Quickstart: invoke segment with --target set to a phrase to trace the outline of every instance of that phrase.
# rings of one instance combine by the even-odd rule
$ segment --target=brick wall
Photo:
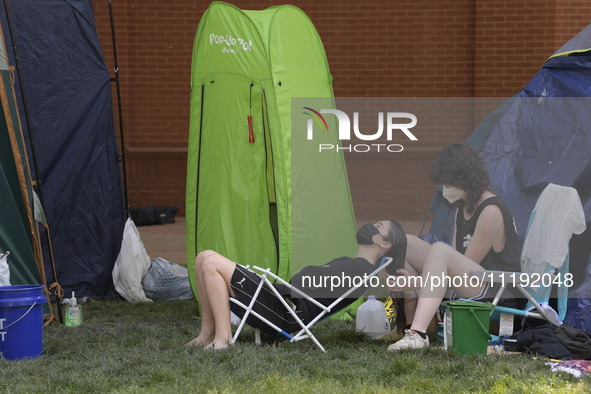
[[[347,97],[496,97],[511,96],[520,90],[554,51],[591,22],[591,8],[583,1],[553,0],[502,1],[496,0],[340,0],[292,1],[306,13],[315,25],[324,44],[334,81],[335,96]],[[130,205],[179,205],[183,216],[186,168],[186,147],[188,139],[190,66],[194,36],[201,16],[210,3],[192,0],[113,0],[127,161],[129,199]],[[411,148],[395,157],[346,155],[350,181],[357,217],[368,218],[386,216],[402,219],[422,219],[431,199],[434,186],[428,179],[430,165],[437,152],[448,143],[469,136],[470,129],[462,136],[435,130],[422,136],[420,148]],[[94,5],[97,28],[107,63],[112,75],[114,66],[108,2],[96,0]],[[243,0],[231,2],[243,9],[261,9],[284,2]],[[379,180],[366,175],[374,167],[386,172]]]

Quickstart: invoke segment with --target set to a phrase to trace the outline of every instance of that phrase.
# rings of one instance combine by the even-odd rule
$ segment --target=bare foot
[[[203,335],[203,337],[200,333],[200,335],[189,342],[184,346],[199,346],[204,347],[210,345],[213,341],[214,337],[212,336]]]
[[[209,344],[206,347],[205,345],[205,349],[210,349],[219,350],[228,348],[229,344],[229,341],[225,340],[221,340],[223,341],[214,341]]]

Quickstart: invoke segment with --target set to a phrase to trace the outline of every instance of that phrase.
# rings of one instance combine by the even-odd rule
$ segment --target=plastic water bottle
[[[371,338],[375,338],[387,334],[391,331],[384,304],[376,299],[374,295],[370,295],[365,303],[364,303],[357,309],[356,324],[356,328],[358,332],[366,332]]]
[[[65,309],[65,325],[71,327],[76,327],[82,325],[82,311],[80,307],[77,303],[77,299],[75,298],[75,294],[76,293],[72,292],[72,297],[68,305]]]

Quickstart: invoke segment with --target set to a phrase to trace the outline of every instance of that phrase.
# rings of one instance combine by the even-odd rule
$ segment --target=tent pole
[[[111,29],[112,34],[113,50],[114,64],[115,78],[111,78],[111,82],[115,82],[116,84],[118,111],[121,146],[121,155],[123,178],[125,210],[128,218],[129,216],[129,208],[128,199],[127,182],[124,135],[123,130],[122,109],[121,105],[120,82],[118,71],[118,63],[115,32],[112,5],[111,0],[108,0],[109,6]]]
[[[31,128],[31,124],[28,106],[22,76],[20,65],[20,60],[18,54],[15,38],[8,5],[8,0],[4,0],[4,6],[6,14],[15,60],[15,64],[17,71],[23,102],[23,106],[27,127],[28,134],[33,160],[40,202],[43,210],[45,213],[45,204],[44,195],[42,189],[42,181],[38,164],[34,137]],[[55,263],[50,242],[49,227],[46,222],[46,229],[50,251],[51,269],[54,283],[58,283],[55,267]],[[61,298],[57,289],[55,292],[57,303],[59,321],[63,324],[63,318],[61,304]],[[43,271],[40,275],[46,275]]]

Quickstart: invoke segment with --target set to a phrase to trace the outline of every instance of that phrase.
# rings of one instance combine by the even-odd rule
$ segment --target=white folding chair
[[[473,271],[472,275],[490,283],[492,287],[499,287],[493,303],[496,307],[493,312],[508,313],[528,317],[533,317],[546,320],[555,325],[560,325],[566,313],[569,284],[569,257],[568,244],[572,234],[579,234],[585,230],[586,223],[582,206],[576,190],[570,187],[549,184],[540,195],[530,216],[521,258],[522,272],[514,272],[483,270]],[[505,290],[509,286],[513,287],[528,300],[527,306],[522,310],[497,305]],[[544,307],[549,300],[553,285],[557,285],[558,303],[558,316],[550,309]],[[529,267],[538,267],[540,271],[532,273]],[[535,245],[527,243],[535,239]],[[548,209],[552,210],[550,215],[546,214]]]
[[[231,343],[235,343],[249,315],[251,315],[263,322],[273,331],[279,336],[293,342],[309,338],[324,352],[326,351],[309,329],[319,321],[339,311],[340,310],[333,310],[341,301],[362,287],[367,287],[367,282],[373,277],[377,275],[391,263],[393,259],[390,257],[384,257],[379,265],[372,273],[365,277],[357,286],[353,286],[337,299],[328,306],[322,304],[302,291],[271,272],[271,269],[263,269],[253,265],[252,269],[260,272],[261,281],[248,306],[239,301],[231,297],[230,301],[245,311],[240,323]],[[276,325],[269,321],[252,309],[261,290],[266,285],[275,294],[289,313],[290,313],[301,328],[295,335],[292,335]],[[279,292],[268,279],[269,276],[276,281],[290,288],[292,293],[309,301],[321,309],[321,313],[312,320],[306,324],[299,317]],[[255,329],[255,342],[260,345],[260,329]]]

